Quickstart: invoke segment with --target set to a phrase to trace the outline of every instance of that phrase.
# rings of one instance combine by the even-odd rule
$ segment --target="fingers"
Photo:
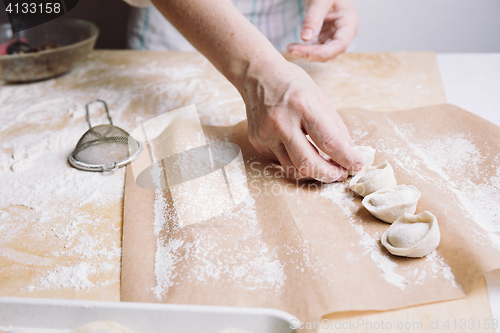
[[[287,49],[288,52],[294,56],[308,59],[314,61],[327,61],[346,51],[349,45],[355,37],[355,33],[351,30],[354,28],[348,25],[344,25],[337,28],[328,28],[320,34],[318,43],[309,44],[290,44]]]
[[[304,174],[314,179],[327,183],[333,182],[345,178],[348,171],[341,166],[330,161],[330,162],[321,157],[318,152],[307,140],[305,136],[300,130],[293,134],[293,140],[283,143],[286,150],[291,161],[300,173]]]
[[[305,41],[310,41],[316,38],[319,34],[323,25],[326,16],[332,6],[332,1],[326,0],[310,0],[308,8],[303,24],[301,34],[301,39]]]
[[[282,143],[272,149],[273,152],[279,161],[281,165],[284,169],[287,176],[294,179],[304,179],[311,178],[306,175],[298,171],[291,160],[285,147]]]
[[[355,146],[355,144],[351,137],[349,132],[345,124],[340,116],[335,110],[330,110],[332,111],[327,112],[328,116],[330,117],[337,127],[341,133],[343,137],[347,142],[350,146]]]
[[[295,57],[302,58],[312,61],[326,61],[330,60],[334,58],[341,53],[345,52],[346,48],[344,44],[338,41],[332,42],[325,44],[318,44],[320,43],[306,45],[302,44],[290,44],[287,49],[287,53],[288,52]]]
[[[337,125],[326,113],[317,112],[312,115],[309,113],[304,113],[303,120],[303,126],[312,139],[321,150],[332,158],[337,163],[348,170],[359,171],[363,166],[363,161],[360,155],[346,139]]]
[[[306,18],[303,25],[302,39],[309,42],[318,36],[318,41],[312,44],[305,45],[295,43],[288,45],[287,51],[294,56],[314,61],[327,61],[346,51],[349,45],[356,36],[359,23],[359,18],[356,10],[351,1],[338,1],[316,0],[311,2]],[[314,31],[313,39],[304,39],[304,33],[309,30]],[[317,21],[320,17],[322,21],[319,24]],[[314,30],[317,26],[320,30]],[[330,7],[326,7],[329,3]],[[323,13],[319,13],[322,9]]]
[[[344,168],[343,168],[339,165],[330,158],[326,160],[328,161],[327,162],[337,167],[341,167],[343,172],[339,179],[335,180],[338,181],[345,181],[348,177],[349,176],[348,172],[349,171]]]
[[[361,157],[353,147],[348,131],[339,115],[335,111],[330,102],[303,69],[291,63],[287,62],[281,71],[286,74],[260,80],[259,92],[254,99],[246,98],[248,117],[248,133],[250,141],[257,151],[279,161],[288,174],[294,178],[304,178],[305,176],[325,182],[330,182],[346,179],[348,170],[360,170],[363,165]],[[307,140],[306,134],[310,135],[312,142],[316,143],[317,149]],[[263,100],[266,96],[272,96],[271,102]],[[322,157],[318,151],[323,151],[326,155]]]
[[[351,137],[348,129],[344,122],[336,110],[331,104],[330,100],[325,96],[324,98],[320,98],[320,101],[326,113],[335,124],[341,133],[344,139],[348,142],[350,146],[355,146],[355,144]]]

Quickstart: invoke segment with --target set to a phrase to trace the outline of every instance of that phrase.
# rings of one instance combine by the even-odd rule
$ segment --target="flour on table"
[[[40,279],[41,288],[42,287],[46,289],[61,288],[67,288],[69,287],[77,289],[88,288],[93,285],[88,279],[90,274],[95,273],[95,269],[85,262],[81,262],[73,266],[65,267],[64,266],[58,267],[51,271],[50,271],[48,275]]]
[[[107,176],[75,170],[68,165],[67,158],[83,129],[78,125],[73,127],[68,127],[54,133],[44,132],[37,134],[27,134],[1,144],[1,148],[13,150],[12,155],[2,153],[2,169],[0,175],[0,187],[9,190],[0,192],[0,208],[7,217],[7,211],[24,211],[28,216],[24,219],[16,219],[16,225],[5,223],[1,227],[0,241],[5,247],[0,254],[19,263],[20,267],[27,265],[36,266],[50,266],[56,263],[55,259],[71,256],[80,256],[84,259],[101,259],[120,258],[120,243],[104,244],[98,239],[91,237],[86,230],[90,228],[95,228],[110,222],[105,219],[93,218],[78,208],[85,205],[104,205],[111,202],[120,202],[123,194],[123,170]],[[49,276],[41,277],[39,283],[46,288],[51,283],[55,286],[79,289],[93,285],[85,278],[90,274],[96,274],[101,271],[106,272],[110,269],[100,270],[99,264],[74,266],[71,279],[64,276],[69,268],[62,266],[56,268],[58,273],[50,272]],[[28,232],[32,233],[30,237],[41,240],[49,235],[62,240],[66,243],[61,249],[50,251],[48,259],[13,250],[6,243]],[[115,271],[119,272],[119,267],[114,267]]]
[[[121,215],[111,220],[100,215],[100,208],[112,204],[121,205],[123,200],[124,168],[110,175],[80,171],[69,167],[68,157],[80,138],[88,129],[85,117],[85,104],[97,98],[107,101],[114,124],[128,131],[157,115],[184,105],[196,103],[203,123],[215,125],[230,125],[245,119],[244,104],[236,89],[220,75],[206,59],[200,56],[171,67],[160,61],[152,61],[147,57],[139,59],[132,65],[110,65],[109,55],[93,53],[79,66],[67,74],[56,79],[26,84],[2,85],[0,89],[0,196],[0,259],[10,260],[15,264],[10,269],[20,272],[30,267],[40,267],[30,283],[37,288],[52,282],[53,287],[84,290],[103,284],[90,277],[105,274],[117,283],[120,272],[121,245],[119,240],[110,242],[106,240],[107,230],[118,232]],[[18,251],[12,239],[31,239],[43,246],[44,257],[37,255],[40,248],[28,246],[30,253]],[[92,125],[108,123],[102,108],[92,104],[90,111]],[[112,260],[114,267],[111,273],[98,262]],[[144,76],[155,77],[144,85]],[[218,111],[222,107],[231,111],[226,114]],[[89,265],[78,265],[79,258]],[[205,79],[207,71],[214,74]],[[55,264],[54,271],[47,270]],[[66,274],[73,274],[70,279]]]

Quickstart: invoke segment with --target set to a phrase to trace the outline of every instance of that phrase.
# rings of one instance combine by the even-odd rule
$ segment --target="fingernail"
[[[304,40],[308,40],[312,39],[313,35],[313,31],[311,29],[307,28],[302,31],[301,38]]]
[[[364,164],[363,162],[357,162],[354,166],[354,171],[359,171],[363,168]]]
[[[336,181],[337,180],[330,177],[321,177],[318,179],[316,179],[324,183],[332,183]]]
[[[342,175],[336,180],[340,182],[345,181],[348,177],[348,173],[346,169],[344,173],[342,173]]]

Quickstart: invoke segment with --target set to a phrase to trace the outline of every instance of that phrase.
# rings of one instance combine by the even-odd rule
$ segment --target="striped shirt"
[[[300,42],[300,33],[304,15],[305,0],[231,0],[237,8],[259,31],[265,35],[278,51],[285,51],[288,44]],[[129,22],[128,39],[128,46],[133,49],[165,50],[180,51],[190,51],[195,49],[190,44],[161,14],[155,7],[150,5],[149,0],[124,0],[133,5],[150,6],[139,8],[133,8]]]

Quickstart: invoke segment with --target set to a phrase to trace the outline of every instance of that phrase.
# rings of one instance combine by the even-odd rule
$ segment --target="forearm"
[[[179,30],[194,47],[207,57],[210,62],[241,92],[244,90],[245,81],[249,72],[257,72],[266,67],[273,68],[272,64],[286,61],[272,45],[234,6],[229,0],[153,0],[154,4],[167,19]]]
[[[328,99],[321,91],[303,69],[287,61],[273,46],[233,5],[230,0],[153,0],[154,4],[162,13],[184,36],[199,51],[238,89],[244,100],[247,112],[249,140],[261,154],[279,160],[283,167],[291,170],[293,175],[306,176],[328,182],[347,178],[347,170],[359,170],[362,165],[361,156],[351,147],[352,141],[345,126]],[[317,146],[332,158],[333,162],[325,160],[307,140],[304,133],[308,133]]]

